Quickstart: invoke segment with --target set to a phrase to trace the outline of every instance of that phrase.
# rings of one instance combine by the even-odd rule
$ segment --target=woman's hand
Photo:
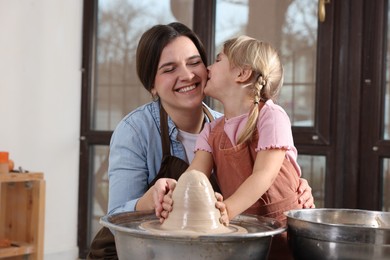
[[[220,223],[224,225],[224,226],[228,226],[229,224],[229,218],[226,206],[224,202],[223,201],[223,197],[220,193],[216,192],[215,191],[215,196],[217,200],[216,204],[215,202],[215,207],[220,210],[221,216],[219,219]]]
[[[303,178],[300,178],[300,183],[298,188],[299,194],[298,202],[301,204],[303,204],[303,208],[315,208],[314,199],[313,195],[312,194],[312,189],[309,185],[307,180]]]
[[[172,193],[176,185],[177,181],[173,179],[167,178],[162,178],[158,180],[157,180],[155,184],[153,186],[153,198],[155,211],[156,215],[160,220],[161,223],[167,218],[169,213],[172,209],[173,202],[172,197]]]
[[[173,208],[173,203],[172,194],[173,190],[171,189],[170,189],[167,194],[163,196],[162,206],[162,210],[159,217],[160,223],[162,223],[167,219],[170,212],[171,212]]]

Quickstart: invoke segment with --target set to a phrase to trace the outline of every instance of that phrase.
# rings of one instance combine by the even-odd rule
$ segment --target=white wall
[[[78,0],[0,0],[0,150],[10,151],[10,158],[15,161],[16,166],[21,166],[27,170],[44,172],[46,181],[45,247],[45,259],[77,259],[78,252],[77,243],[78,171],[81,80],[82,9],[84,1]]]

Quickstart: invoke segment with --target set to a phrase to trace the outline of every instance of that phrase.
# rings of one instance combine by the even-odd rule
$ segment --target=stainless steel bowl
[[[320,208],[318,209],[313,209],[293,210],[286,212],[288,229],[288,240],[295,259],[386,259],[390,259],[390,212],[385,212],[351,209],[332,209]]]
[[[273,219],[249,215],[240,215],[230,222],[231,223],[247,229],[248,233],[234,233],[211,235],[190,236],[174,234],[170,235],[151,232],[140,228],[140,224],[146,221],[157,220],[154,214],[150,212],[126,212],[109,216],[105,216],[100,219],[100,223],[114,231],[117,251],[120,260],[129,259],[192,259],[266,259],[269,251],[272,236],[279,234],[286,231],[286,226]]]

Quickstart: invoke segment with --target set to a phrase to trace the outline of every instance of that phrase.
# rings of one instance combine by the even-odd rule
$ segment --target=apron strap
[[[160,122],[161,136],[162,148],[163,154],[162,159],[163,157],[171,155],[170,152],[170,143],[168,129],[168,116],[160,102]]]

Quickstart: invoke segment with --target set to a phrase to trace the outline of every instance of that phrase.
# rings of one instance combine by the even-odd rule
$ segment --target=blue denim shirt
[[[154,101],[139,107],[125,116],[117,126],[112,135],[110,144],[109,167],[108,171],[109,183],[109,195],[108,214],[130,211],[135,211],[135,206],[138,200],[148,190],[148,185],[156,176],[160,168],[162,157],[162,147],[160,133],[160,105],[159,101]],[[168,119],[168,128],[171,144],[171,154],[186,161],[185,149],[181,142],[177,140],[178,130],[169,116]],[[219,118],[222,114],[212,110],[206,106],[214,118]]]

